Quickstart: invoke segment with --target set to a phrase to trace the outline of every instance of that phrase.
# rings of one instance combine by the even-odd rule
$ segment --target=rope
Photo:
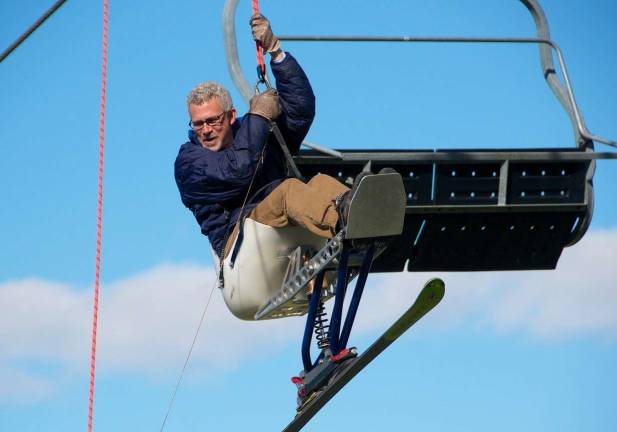
[[[303,177],[296,165],[281,133],[277,125],[274,121],[271,121],[271,132],[273,132],[283,152],[287,162],[288,168],[288,175],[294,174],[292,175],[302,181]],[[270,85],[267,79],[266,73],[266,69],[263,58],[263,51],[258,41],[256,41],[257,67],[260,82],[257,85],[261,82],[265,83],[269,89]],[[252,8],[253,16],[259,15],[259,7],[258,0],[252,0]],[[221,270],[222,272],[222,265]]]
[[[206,304],[189,350],[182,369],[171,397],[168,408],[162,423],[160,430],[160,432],[163,432],[167,419],[170,413],[178,390],[190,358],[199,333],[205,318],[206,313],[210,303],[214,289],[218,282],[220,281],[223,274],[224,256],[225,247],[232,228],[227,234],[223,242],[223,246],[220,261],[219,274],[212,287]],[[245,206],[247,202],[257,173],[260,166],[263,161],[267,141],[266,141],[260,155],[257,165],[253,174],[239,214],[238,220],[234,226],[240,223]]]
[[[256,53],[258,68],[258,72],[260,75],[260,77],[264,77],[266,74],[266,70],[263,57],[263,51],[261,45],[258,41],[255,41],[256,47]],[[253,16],[259,15],[259,7],[258,0],[252,0],[252,8]]]
[[[212,297],[217,282],[215,278],[215,281],[212,286],[208,299],[204,308],[196,331],[191,345],[190,347],[183,366],[170,400],[167,411],[164,417],[160,430],[160,432],[164,430],[165,425],[173,406],[174,401],[190,358],[194,347],[205,317],[207,311],[211,301]]]
[[[6,58],[22,43],[35,31],[58,9],[64,4],[66,0],[59,0],[53,5],[32,25],[12,44],[4,51],[0,55],[0,63]]]
[[[108,0],[103,0],[103,24],[102,47],[102,68],[100,106],[99,137],[98,182],[97,217],[96,251],[95,264],[94,299],[92,329],[91,356],[89,393],[88,416],[88,432],[92,432],[93,424],[94,389],[95,377],[96,351],[96,342],[98,319],[98,313],[101,259],[102,228],[103,186],[104,152],[105,126],[106,73],[107,65],[108,27]]]

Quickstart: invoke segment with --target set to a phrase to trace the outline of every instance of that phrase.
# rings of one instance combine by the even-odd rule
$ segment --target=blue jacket
[[[256,166],[258,170],[244,209],[245,215],[267,196],[286,176],[286,160],[275,137],[270,132],[269,122],[258,115],[247,114],[238,118],[232,126],[233,144],[230,148],[216,152],[202,147],[193,131],[189,131],[189,141],[181,146],[175,162],[175,179],[184,205],[191,210],[201,228],[201,232],[208,237],[214,250],[221,256],[225,240],[237,220]],[[277,124],[292,154],[297,153],[302,141],[307,133],[315,115],[315,98],[307,77],[295,59],[287,52],[285,59],[279,63],[270,62],[275,81],[283,114],[277,119]],[[263,163],[257,166],[263,146],[267,142]]]

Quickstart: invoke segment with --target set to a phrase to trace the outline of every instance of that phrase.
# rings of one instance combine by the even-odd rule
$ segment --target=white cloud
[[[503,329],[522,327],[541,337],[564,337],[576,334],[588,333],[614,339],[617,334],[617,269],[615,261],[617,246],[617,230],[589,233],[578,245],[565,250],[556,272],[542,272],[524,273],[508,283],[503,292],[495,301],[492,316],[496,324]]]
[[[614,261],[617,254],[617,230],[591,232],[573,247],[565,249],[555,271],[486,272],[482,273],[447,273],[439,275],[446,281],[446,297],[427,321],[439,327],[452,327],[464,320],[474,318],[500,331],[524,330],[541,339],[563,338],[581,334],[587,334],[614,340],[617,333],[617,266]],[[397,274],[377,276],[363,301],[375,305],[359,324],[369,328],[376,324],[385,325],[398,315],[390,310],[401,311],[409,305],[423,283],[433,274]]]
[[[54,384],[48,379],[34,375],[18,368],[0,365],[0,403],[9,403],[13,405],[23,403],[29,403],[34,400],[44,399],[54,395]]]
[[[25,280],[0,284],[0,351],[3,359],[42,358],[55,361],[65,362],[74,360],[76,352],[83,348],[83,343],[88,334],[88,320],[89,296],[83,293],[72,290],[70,286],[34,279]]]
[[[214,273],[210,269],[187,265],[162,265],[132,277],[101,287],[97,345],[97,359],[102,373],[107,370],[129,370],[156,372],[182,360],[191,342],[214,281]],[[0,284],[0,352],[5,360],[43,359],[68,365],[73,368],[87,367],[89,363],[92,311],[91,292],[74,289],[70,286],[33,279]],[[193,355],[213,367],[233,366],[257,345],[270,341],[279,342],[295,335],[295,328],[302,325],[299,319],[291,320],[293,325],[280,321],[246,322],[235,319],[227,310],[216,287],[201,332],[200,340]]]
[[[159,372],[168,367],[177,368],[184,359],[193,337],[214,282],[214,272],[203,267],[191,266],[164,265],[111,285],[102,296],[100,322],[100,362],[104,370],[109,369]],[[281,321],[247,322],[236,319],[227,310],[217,287],[214,292],[192,359],[210,368],[232,368],[252,354],[261,346],[279,345],[281,341],[289,340],[297,334],[294,328],[302,322],[293,319],[294,325]]]
[[[613,259],[617,246],[617,230],[590,232],[578,245],[565,250],[557,271],[470,273],[456,273],[441,275],[447,282],[446,298],[425,321],[424,328],[453,328],[463,321],[474,320],[503,332],[523,330],[538,338],[563,338],[584,333],[613,340],[617,330],[617,290],[614,282],[617,272]],[[97,373],[125,372],[154,374],[177,373],[183,362],[214,280],[212,269],[188,265],[162,265],[126,279],[101,287],[97,363]],[[50,378],[25,365],[35,362],[50,362],[63,372],[85,372],[89,364],[92,301],[90,292],[65,285],[36,279],[0,283],[0,401],[18,393],[41,397],[51,392]],[[236,367],[251,356],[270,355],[287,343],[299,344],[303,325],[302,318],[249,323],[237,320],[227,310],[216,287],[213,298],[191,360],[193,369],[200,373]],[[431,275],[398,273],[372,276],[365,293],[354,334],[382,329],[389,324],[412,302],[424,281]]]

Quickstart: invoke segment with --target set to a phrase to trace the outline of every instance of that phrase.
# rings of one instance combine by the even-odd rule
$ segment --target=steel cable
[[[12,44],[4,51],[0,55],[0,63],[4,60],[20,45],[50,17],[57,10],[67,1],[65,0],[59,0],[47,10],[43,16],[42,16],[31,26]]]

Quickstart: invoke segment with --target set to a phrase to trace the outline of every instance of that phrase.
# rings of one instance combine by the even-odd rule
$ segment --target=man
[[[183,204],[191,210],[201,228],[202,234],[207,235],[214,250],[220,258],[226,257],[238,234],[239,218],[247,216],[263,224],[278,227],[299,225],[325,238],[332,237],[338,228],[339,214],[347,188],[335,179],[320,174],[306,184],[297,179],[286,178],[286,160],[278,142],[270,131],[270,121],[276,122],[291,153],[297,153],[315,115],[315,98],[308,79],[300,66],[290,53],[281,50],[279,41],[273,34],[268,20],[260,15],[252,18],[250,23],[253,37],[271,57],[270,63],[278,91],[270,90],[251,98],[249,111],[244,117],[238,117],[228,91],[215,82],[205,82],[194,88],[188,96],[188,110],[190,118],[189,141],[182,145],[175,163],[175,177]]]

